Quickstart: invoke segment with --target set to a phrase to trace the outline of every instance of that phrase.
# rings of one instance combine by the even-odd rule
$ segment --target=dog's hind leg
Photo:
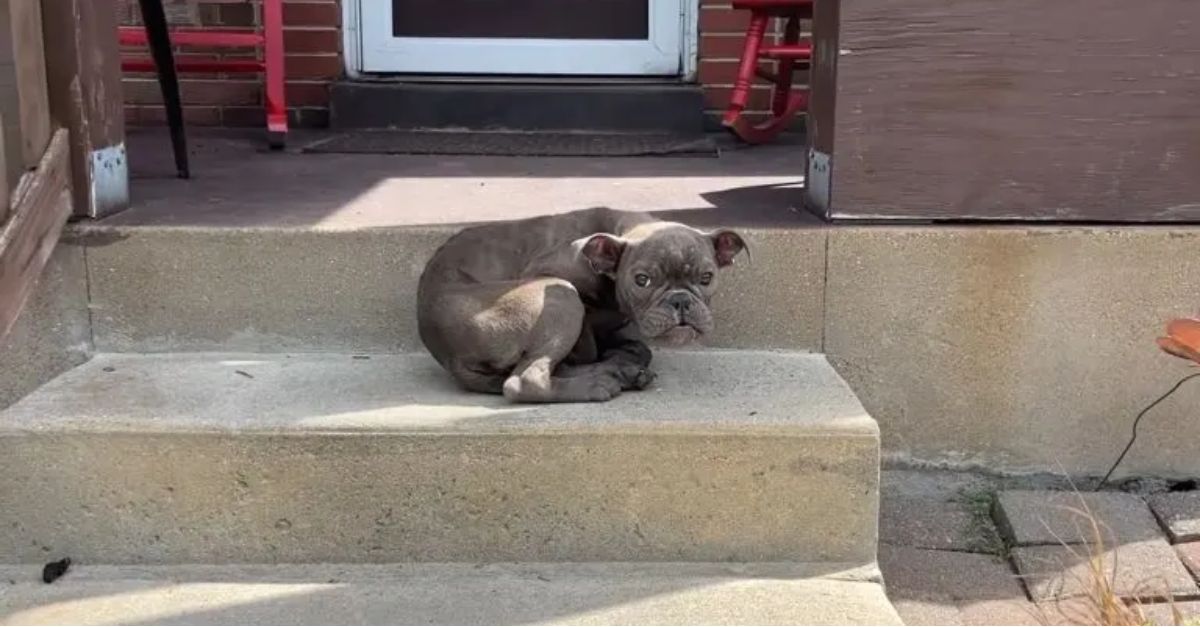
[[[466,390],[501,394],[516,402],[569,402],[606,401],[619,394],[623,387],[620,373],[612,369],[593,370],[583,376],[569,377],[555,376],[555,370],[577,343],[583,325],[584,307],[575,288],[567,281],[554,278],[540,278],[518,281],[462,285],[438,294],[422,317],[422,339],[430,350]]]
[[[451,367],[451,371],[460,385],[467,390],[474,392],[493,394],[502,394],[504,382],[508,374],[487,371],[472,365],[456,365]]]
[[[503,385],[503,394],[511,400],[519,402],[583,402],[606,401],[618,395],[623,387],[619,373],[608,369],[594,369],[580,376],[564,377],[557,374],[558,367],[576,345],[583,330],[585,309],[575,289],[569,282],[557,279],[542,279],[523,284],[519,290],[536,292],[537,299],[531,294],[519,300],[528,303],[540,301],[541,306],[537,316],[532,316],[525,337],[522,356]]]

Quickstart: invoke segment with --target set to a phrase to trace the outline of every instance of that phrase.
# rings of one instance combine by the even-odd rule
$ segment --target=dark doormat
[[[601,157],[691,156],[696,157],[716,157],[720,154],[716,142],[704,135],[644,134],[623,133],[496,132],[381,131],[352,131],[319,140],[301,148],[304,153],[317,153],[530,156]]]

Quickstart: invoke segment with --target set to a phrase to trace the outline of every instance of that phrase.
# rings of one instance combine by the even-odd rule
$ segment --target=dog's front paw
[[[652,370],[648,368],[642,368],[632,382],[633,389],[640,390],[645,390],[653,384],[657,377],[656,373]]]
[[[656,373],[650,369],[637,364],[623,363],[618,368],[616,374],[621,384],[622,390],[643,390],[649,387],[653,383],[656,378]]]
[[[610,400],[620,395],[624,387],[618,375],[607,373],[603,373],[591,378],[588,384],[588,400],[596,402],[602,402]]]

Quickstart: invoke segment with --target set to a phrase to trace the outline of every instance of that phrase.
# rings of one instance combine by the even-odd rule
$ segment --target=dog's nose
[[[690,308],[691,299],[687,293],[678,292],[668,296],[667,303],[676,310],[682,312]]]

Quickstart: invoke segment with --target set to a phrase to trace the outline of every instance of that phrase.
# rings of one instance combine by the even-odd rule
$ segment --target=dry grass
[[[1044,624],[1062,624],[1063,619],[1077,625],[1155,625],[1146,612],[1148,606],[1141,599],[1162,600],[1157,606],[1166,606],[1170,611],[1170,625],[1200,625],[1200,617],[1185,617],[1175,602],[1165,579],[1153,577],[1137,584],[1131,596],[1123,596],[1117,592],[1116,584],[1119,567],[1117,543],[1112,530],[1095,516],[1080,493],[1076,489],[1081,508],[1067,508],[1085,525],[1079,537],[1092,537],[1091,542],[1084,545],[1082,552],[1079,547],[1058,540],[1078,562],[1087,564],[1085,574],[1076,576],[1083,592],[1082,596],[1055,600],[1054,609],[1060,618],[1056,620],[1051,619],[1042,608],[1037,619]],[[1109,546],[1113,547],[1110,568]]]

